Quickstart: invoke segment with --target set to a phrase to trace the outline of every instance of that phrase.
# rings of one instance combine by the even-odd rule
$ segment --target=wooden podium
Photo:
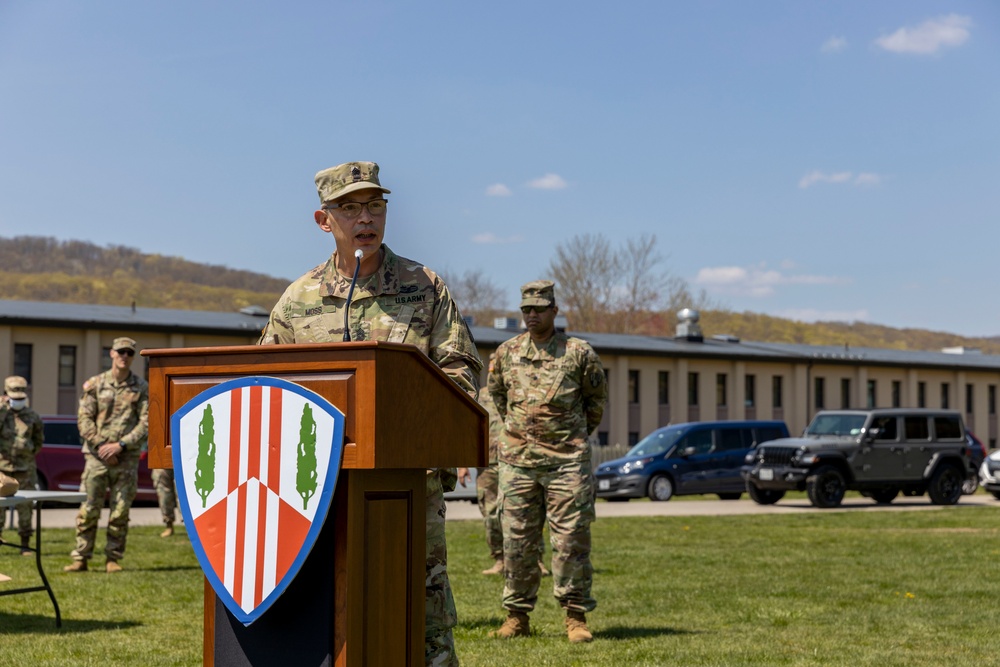
[[[149,467],[173,468],[169,418],[193,397],[221,382],[249,376],[275,377],[301,385],[325,398],[345,414],[344,443],[340,473],[329,518],[297,577],[269,610],[247,627],[233,617],[206,580],[204,603],[204,665],[209,666],[294,664],[299,665],[422,665],[424,640],[426,468],[486,466],[488,414],[420,351],[409,345],[375,342],[325,344],[145,349],[149,371]]]

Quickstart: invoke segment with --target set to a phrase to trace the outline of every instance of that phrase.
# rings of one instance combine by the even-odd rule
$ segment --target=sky
[[[327,259],[334,242],[314,224],[316,171],[344,162],[364,159],[380,163],[382,183],[391,190],[385,242],[396,252],[452,276],[478,271],[502,288],[515,308],[520,284],[545,276],[557,246],[578,235],[600,235],[612,248],[654,234],[661,267],[730,309],[804,320],[859,321],[977,336],[1000,335],[996,266],[1000,239],[1000,4],[994,0],[678,1],[335,2],[1,0],[0,5],[0,236],[35,235],[113,245],[292,279]]]

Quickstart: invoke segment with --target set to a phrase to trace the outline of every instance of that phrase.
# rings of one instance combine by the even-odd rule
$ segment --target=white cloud
[[[774,313],[775,316],[802,322],[812,322],[823,321],[844,322],[851,323],[859,321],[870,321],[870,314],[867,309],[863,309],[852,311],[845,311],[810,309],[784,309]]]
[[[861,172],[856,175],[851,171],[828,173],[817,170],[813,170],[802,177],[797,185],[801,189],[806,189],[818,183],[831,183],[835,184],[848,183],[858,186],[872,186],[880,184],[882,178],[879,174],[870,172]]]
[[[832,36],[824,42],[821,48],[821,52],[826,53],[836,53],[844,50],[847,46],[847,40],[843,37]]]
[[[512,192],[505,184],[497,183],[498,184],[493,184],[487,187],[486,192],[486,196],[493,196],[502,197],[511,196]]]
[[[700,269],[695,278],[696,283],[719,293],[760,298],[773,295],[778,287],[790,285],[831,285],[848,283],[848,279],[838,277],[803,274],[792,274],[769,268],[762,262],[759,266],[742,267],[738,266],[708,267]]]
[[[881,48],[890,52],[927,55],[936,53],[943,48],[960,46],[968,40],[970,35],[969,29],[973,25],[970,17],[952,14],[928,20],[914,27],[903,27],[888,35],[882,35],[873,42]]]
[[[554,173],[550,173],[533,180],[528,183],[528,187],[538,189],[553,190],[564,189],[568,185],[562,177]]]
[[[496,245],[516,243],[521,243],[524,239],[522,235],[514,235],[507,237],[501,237],[491,232],[485,232],[473,236],[472,241],[477,244]]]

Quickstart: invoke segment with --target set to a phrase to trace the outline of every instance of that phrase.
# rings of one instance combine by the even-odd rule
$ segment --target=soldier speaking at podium
[[[350,340],[404,343],[418,347],[475,400],[482,366],[470,332],[444,282],[437,274],[419,263],[396,255],[382,242],[386,224],[389,190],[380,185],[378,165],[372,162],[350,162],[318,172],[315,179],[321,205],[313,217],[321,232],[333,234],[336,249],[330,259],[291,283],[274,307],[259,342],[263,344],[321,343]],[[427,542],[425,664],[430,665],[458,665],[451,632],[456,622],[456,613],[446,569],[444,486],[454,487],[455,473],[449,470],[427,470]]]

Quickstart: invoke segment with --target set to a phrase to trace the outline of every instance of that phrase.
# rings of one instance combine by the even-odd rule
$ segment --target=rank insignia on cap
[[[359,182],[362,178],[362,174],[360,168],[357,166],[353,166],[351,171],[351,175],[354,182]]]

